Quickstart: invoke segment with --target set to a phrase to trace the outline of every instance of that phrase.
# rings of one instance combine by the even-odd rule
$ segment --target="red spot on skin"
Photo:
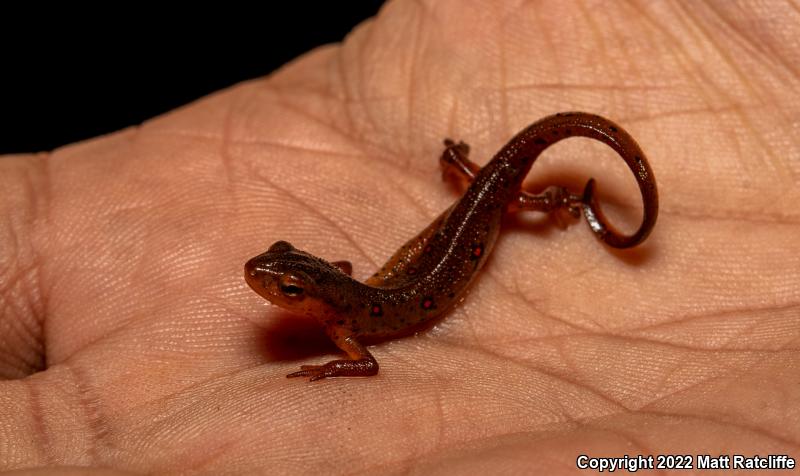
[[[422,307],[425,309],[429,309],[432,307],[433,303],[433,301],[429,298],[425,298],[422,303]]]
[[[380,308],[377,306],[373,307],[372,310],[373,314],[376,314],[380,312]]]
[[[476,247],[473,251],[473,255],[476,257],[480,257],[482,253],[482,248],[480,247]]]

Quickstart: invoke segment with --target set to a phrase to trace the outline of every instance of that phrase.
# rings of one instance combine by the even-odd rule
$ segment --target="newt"
[[[658,212],[658,195],[654,175],[642,150],[626,131],[608,119],[587,113],[567,112],[545,117],[519,132],[482,168],[469,160],[469,146],[447,139],[440,160],[443,176],[465,190],[462,196],[416,236],[403,245],[378,271],[363,283],[352,278],[352,265],[346,261],[329,262],[294,247],[286,241],[277,241],[265,252],[246,262],[245,280],[254,291],[272,303],[290,311],[316,318],[332,341],[349,357],[317,365],[304,365],[286,377],[308,377],[312,381],[330,377],[371,376],[378,373],[379,364],[365,346],[370,343],[410,335],[429,325],[457,303],[485,263],[497,240],[504,214],[508,212],[537,211],[552,213],[562,209],[578,217],[581,209],[593,233],[604,243],[614,248],[628,248],[645,241],[655,224]],[[579,196],[562,187],[551,186],[538,196],[522,190],[522,183],[539,154],[554,143],[573,136],[589,137],[607,144],[623,159],[634,175],[643,200],[643,218],[638,230],[629,235],[622,234],[607,222],[596,199],[594,178],[589,180]]]

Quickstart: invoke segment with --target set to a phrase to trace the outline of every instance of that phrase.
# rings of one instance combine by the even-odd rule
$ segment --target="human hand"
[[[240,85],[130,130],[58,150],[47,156],[11,156],[0,159],[0,200],[5,224],[0,230],[1,350],[0,468],[63,465],[107,467],[137,472],[523,472],[572,472],[578,455],[695,454],[799,454],[798,319],[800,236],[798,229],[798,51],[796,13],[781,4],[745,6],[722,2],[682,4],[537,2],[518,4],[394,1],[340,45],[317,49],[267,78]],[[582,222],[560,227],[534,217],[513,219],[464,303],[427,333],[371,348],[382,369],[375,378],[323,380],[312,384],[283,377],[301,364],[320,364],[339,354],[313,324],[269,306],[243,283],[242,264],[280,238],[328,260],[349,259],[362,279],[457,198],[440,180],[437,161],[444,136],[470,142],[472,159],[482,164],[519,129],[541,117],[565,109],[602,114],[625,127],[648,153],[662,198],[659,223],[641,248],[618,253],[602,246]],[[596,177],[600,201],[614,219],[635,225],[638,194],[622,162],[601,145],[577,139],[552,147],[533,167],[529,182],[535,188],[560,182],[579,190],[588,176]]]

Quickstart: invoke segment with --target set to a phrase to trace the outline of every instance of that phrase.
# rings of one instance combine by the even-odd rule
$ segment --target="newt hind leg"
[[[333,360],[321,365],[303,365],[299,371],[288,374],[286,378],[303,377],[309,377],[309,382],[329,377],[373,376],[378,373],[379,365],[369,351],[348,331],[338,328],[329,333],[330,337],[338,347],[347,353],[349,359],[343,359]]]
[[[512,212],[525,211],[538,211],[548,213],[553,213],[563,209],[575,218],[579,217],[582,203],[582,195],[573,194],[567,188],[560,186],[551,186],[539,194],[534,194],[524,191],[520,191],[516,199],[510,203],[508,211]],[[443,180],[453,183],[462,193],[470,184],[482,167],[468,159],[469,147],[465,142],[456,142],[450,139],[444,139],[445,148],[440,159]]]
[[[461,141],[457,143],[449,138],[444,140],[445,149],[440,158],[440,163],[442,170],[442,179],[455,185],[459,192],[462,194],[474,179],[476,175],[480,170],[480,166],[469,160],[468,156],[470,148],[469,145]]]

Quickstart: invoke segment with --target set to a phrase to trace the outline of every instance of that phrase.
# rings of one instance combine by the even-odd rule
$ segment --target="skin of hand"
[[[136,127],[44,154],[2,157],[0,167],[0,469],[51,466],[36,474],[72,474],[77,466],[97,467],[97,474],[152,472],[495,473],[531,471],[554,474],[574,472],[577,456],[684,454],[800,454],[800,186],[800,69],[800,13],[788,3],[680,2],[391,2],[339,44],[318,48],[265,78],[243,83]],[[375,378],[314,381],[284,378],[302,364],[320,364],[340,355],[315,323],[270,306],[245,285],[242,263],[280,238],[328,260],[351,259],[355,278],[363,279],[458,197],[441,179],[438,162],[444,136],[470,143],[472,159],[483,165],[513,134],[540,117],[566,109],[599,113],[625,126],[647,153],[658,181],[661,203],[659,222],[645,245],[622,253],[600,245],[582,220],[563,223],[536,215],[510,217],[492,256],[463,303],[427,333],[370,347],[382,368]],[[639,196],[624,164],[605,145],[572,138],[547,150],[528,176],[531,191],[560,183],[578,191],[591,175],[612,221],[633,228],[639,218]]]

